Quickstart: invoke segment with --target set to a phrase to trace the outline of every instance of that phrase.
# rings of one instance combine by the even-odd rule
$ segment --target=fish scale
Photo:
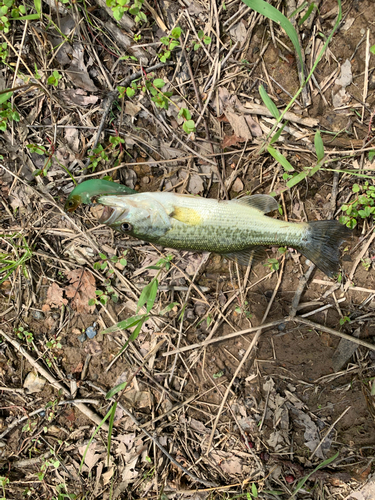
[[[254,252],[258,252],[261,246],[289,246],[298,250],[311,260],[329,276],[339,270],[339,246],[350,235],[350,230],[336,221],[318,221],[306,223],[290,223],[264,215],[279,208],[276,200],[268,195],[255,195],[229,201],[220,201],[193,196],[162,192],[128,195],[102,195],[97,201],[107,207],[100,221],[110,226],[114,229],[146,241],[172,248],[201,251],[209,251],[224,255],[244,265],[248,265],[252,260]]]

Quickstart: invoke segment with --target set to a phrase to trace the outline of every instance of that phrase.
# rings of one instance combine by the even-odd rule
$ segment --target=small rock
[[[41,392],[46,382],[45,378],[39,377],[36,373],[32,372],[29,372],[25,379],[23,386],[26,391],[27,394],[38,393],[36,392]]]
[[[146,176],[142,178],[142,183],[144,184],[148,184],[150,182],[150,178],[147,176]]]
[[[36,320],[40,320],[44,319],[44,315],[41,311],[37,310],[33,310],[31,313],[32,317]]]
[[[82,343],[85,342],[86,338],[86,334],[84,333],[82,333],[82,334],[78,336],[78,340]]]
[[[280,331],[284,331],[286,327],[285,323],[280,323],[278,326],[278,330]]]
[[[85,333],[89,339],[91,339],[95,337],[97,333],[97,332],[92,325],[86,329]]]

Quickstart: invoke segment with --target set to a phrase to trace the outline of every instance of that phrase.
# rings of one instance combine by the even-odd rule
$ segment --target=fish
[[[351,230],[335,220],[328,220],[296,223],[289,222],[264,215],[278,209],[278,203],[271,195],[257,194],[227,201],[223,201],[188,195],[163,192],[148,192],[131,195],[104,195],[99,197],[97,201],[103,208],[99,221],[124,234],[165,247],[185,250],[214,252],[245,266],[264,258],[264,248],[268,246],[285,246],[294,248],[315,264],[323,272],[330,277],[340,270],[339,246],[351,236]]]
[[[76,210],[81,204],[87,204],[91,203],[93,197],[104,194],[133,194],[138,192],[124,185],[101,179],[92,179],[83,182],[76,186],[69,195],[64,206],[65,211],[72,212]]]

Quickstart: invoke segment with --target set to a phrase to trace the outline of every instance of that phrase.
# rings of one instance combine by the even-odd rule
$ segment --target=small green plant
[[[342,316],[344,317],[340,318],[339,323],[341,326],[345,324],[346,323],[350,323],[350,318],[347,316]]]
[[[252,483],[251,488],[251,493],[248,492],[247,495],[247,500],[250,500],[258,498],[258,491],[257,487],[255,483]]]
[[[60,79],[62,78],[61,74],[56,70],[54,70],[51,76],[48,77],[47,82],[50,85],[57,87]]]
[[[7,92],[7,93],[0,95],[0,131],[5,131],[7,127],[7,121],[16,121],[16,122],[20,121],[20,117],[18,113],[12,106],[10,102],[7,102],[10,98],[14,92]],[[5,51],[0,52],[0,58],[5,57]]]
[[[9,54],[8,50],[8,46],[6,42],[2,42],[4,43],[0,43],[0,61],[4,64]]]
[[[29,279],[29,274],[27,270],[26,263],[32,256],[32,251],[28,245],[24,236],[17,233],[10,235],[0,234],[0,238],[2,238],[6,244],[4,250],[0,249],[0,284],[2,284],[9,276],[20,268],[22,273],[26,279]]]
[[[75,494],[70,494],[68,493],[66,484],[62,483],[54,487],[56,488],[57,496],[53,496],[51,500],[75,500],[79,497]]]
[[[250,318],[252,317],[252,313],[249,313],[251,312],[247,310],[248,302],[249,301],[244,301],[244,302],[243,306],[239,306],[235,308],[235,312],[238,314],[243,314],[246,318]]]
[[[278,259],[274,258],[269,258],[265,264],[264,265],[270,268],[270,270],[274,271],[278,271],[279,269],[279,263]]]
[[[103,284],[105,288],[105,293],[101,290],[96,290],[95,293],[97,298],[90,299],[88,305],[92,306],[101,304],[105,306],[110,298],[114,302],[118,302],[118,295],[113,288],[111,284],[111,279],[113,275],[114,271],[110,268],[109,269],[108,263],[116,264],[118,263],[125,267],[127,265],[127,261],[126,257],[127,251],[124,251],[120,257],[116,256],[113,256],[109,258],[103,253],[99,254],[101,260],[95,262],[93,266],[95,270],[100,270],[106,273],[106,279]]]
[[[168,110],[170,103],[179,110],[178,116],[183,118],[184,122],[182,126],[184,131],[188,134],[195,131],[195,123],[192,119],[190,111],[186,108],[181,108],[172,100],[170,98],[173,94],[173,92],[166,91],[164,92],[161,90],[166,84],[165,80],[158,78],[152,81],[147,78],[144,83],[135,80],[127,87],[117,87],[120,99],[124,99],[125,97],[133,98],[137,91],[148,92],[151,94],[151,101],[153,101],[158,108]]]
[[[37,422],[35,421],[31,421],[30,418],[22,428],[22,432],[32,433],[34,429],[37,425]]]
[[[57,470],[58,469],[60,465],[60,461],[59,460],[47,459],[49,460],[44,460],[41,466],[41,467],[40,471],[36,474],[39,480],[42,481],[44,478],[48,468],[51,467],[52,467]]]
[[[164,63],[171,57],[171,53],[174,49],[180,45],[179,39],[182,33],[182,29],[179,27],[175,27],[171,32],[170,36],[160,37],[160,41],[163,45],[163,52],[158,55],[160,61]]]
[[[34,340],[33,333],[26,330],[21,326],[18,326],[15,330],[15,332],[18,338],[27,342],[28,343],[32,343]]]
[[[93,173],[101,161],[104,163],[109,161],[111,156],[115,159],[114,166],[117,166],[119,162],[118,157],[123,150],[122,146],[126,141],[117,135],[109,137],[109,143],[105,148],[100,144],[94,149],[89,152],[90,165],[88,166],[92,169]]]
[[[211,37],[208,36],[204,34],[205,33],[201,30],[197,32],[199,40],[200,40],[206,45],[210,45],[211,41]],[[193,47],[194,51],[196,51],[201,47],[201,43],[199,42],[195,42]]]
[[[352,229],[356,227],[359,219],[365,219],[369,217],[373,217],[375,213],[375,186],[371,185],[366,181],[363,185],[353,184],[352,191],[353,195],[355,195],[353,200],[349,203],[342,205],[341,209],[345,214],[339,218],[341,223]]]
[[[106,5],[112,9],[113,14],[114,18],[118,21],[122,18],[125,12],[129,12],[129,14],[133,15],[136,23],[143,21],[143,22],[147,22],[147,17],[142,10],[143,0],[134,0],[132,4],[129,0],[106,0]]]
[[[7,485],[8,483],[9,485],[9,479],[6,477],[2,477],[4,476],[0,477],[0,483],[2,490],[2,498],[0,500],[6,500],[6,494],[5,489]]]
[[[40,18],[41,8],[41,0],[34,0],[34,7],[36,11],[36,14],[30,14],[26,15],[26,9],[23,3],[16,5],[15,0],[0,0],[0,32],[8,33],[10,29],[10,21],[23,20],[35,20]]]

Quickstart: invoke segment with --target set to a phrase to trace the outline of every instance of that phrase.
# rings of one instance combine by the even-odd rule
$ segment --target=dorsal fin
[[[231,200],[232,203],[237,203],[245,205],[256,209],[264,213],[268,213],[278,209],[279,206],[276,200],[272,196],[264,194],[254,194],[256,195],[242,197],[242,198]]]

